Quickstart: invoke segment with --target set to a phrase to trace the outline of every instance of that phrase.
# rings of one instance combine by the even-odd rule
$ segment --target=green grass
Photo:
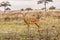
[[[3,34],[0,34],[0,38],[4,39],[4,38],[7,38],[7,36],[10,38],[10,35],[12,38],[11,39],[14,37],[15,40],[15,37],[17,37],[17,39],[20,38],[19,40],[30,40],[26,38],[31,38],[27,36],[28,35],[31,34],[31,36],[33,36],[34,38],[37,38],[37,40],[39,39],[40,36],[39,35],[38,29],[37,26],[35,24],[30,24],[30,33],[28,32],[28,30],[27,30],[27,24],[25,24],[25,22],[22,22],[20,23],[20,21],[15,21],[15,22],[10,21],[10,22],[0,22],[0,33],[3,33]],[[44,35],[46,35],[46,32],[48,32],[46,31],[46,28],[51,28],[49,29],[49,33],[53,33],[53,34],[48,34],[52,36],[51,38],[53,38],[56,37],[55,33],[56,33],[56,30],[55,29],[59,29],[60,30],[60,25],[58,21],[57,23],[55,22],[55,23],[49,23],[48,21],[47,23],[43,22],[40,23],[41,28],[43,31],[40,34],[42,34],[42,36],[44,36],[44,38],[48,36],[44,36]],[[19,36],[15,36],[14,33],[19,33],[19,34],[15,34]],[[50,31],[50,29],[54,28],[53,31]],[[60,31],[57,31],[57,33],[60,33]],[[12,33],[12,34],[9,34],[9,33]],[[7,33],[7,34],[4,34]],[[60,34],[57,34],[60,35]],[[55,36],[53,37],[53,36]],[[54,26],[54,27],[53,26]],[[53,34],[54,34],[54,35]],[[50,37],[50,36],[49,36]],[[25,39],[24,39],[25,38]]]
[[[44,31],[40,32],[41,35],[42,35],[42,36],[40,36],[38,31],[38,27],[35,24],[30,24],[30,34],[31,34],[31,36],[33,36],[33,38],[37,38],[37,40],[39,40],[39,38],[43,36],[43,39],[42,40],[44,40],[45,39],[45,37],[49,36],[48,38],[52,39],[52,40],[56,40],[54,38],[57,38],[58,39],[58,37],[60,38],[60,16],[58,16],[59,14],[56,13],[53,13],[54,11],[52,13],[51,12],[48,12],[48,14],[46,16],[42,16],[41,20],[40,20],[40,25],[42,30]],[[5,15],[0,15],[0,33],[2,33],[2,34],[0,34],[0,40],[2,38],[2,40],[7,40],[3,38],[8,38],[8,37],[13,40],[12,38],[19,37],[17,39],[20,38],[19,40],[24,40],[24,38],[28,38],[28,36],[25,36],[25,35],[30,35],[28,34],[29,33],[27,29],[27,24],[25,24],[25,22],[23,22],[23,19],[19,17],[19,18],[16,18],[16,16],[11,14],[11,15],[9,14],[9,16],[8,17],[10,17],[11,16],[11,18],[10,19],[12,19],[12,20],[5,20],[5,17],[4,17]],[[17,34],[17,36],[14,35],[14,33],[19,33],[19,34]],[[41,14],[44,15],[44,12],[42,11],[42,13]],[[31,13],[37,13],[37,12],[31,12]],[[48,31],[48,35],[46,35],[47,34],[47,31]],[[15,16],[14,18],[12,18],[13,16]],[[12,34],[9,34],[11,32]],[[25,39],[25,40],[28,40],[28,39]],[[48,28],[48,30],[46,30]],[[7,34],[4,34],[7,33]],[[52,30],[52,29],[54,29]],[[57,36],[57,35],[59,35]],[[24,12],[23,12],[24,13]],[[18,14],[18,13],[17,13]],[[30,15],[30,14],[29,14]],[[7,15],[6,16],[7,16]],[[56,15],[57,15],[57,16]],[[9,18],[8,19],[9,19]],[[18,19],[18,20],[17,19]],[[11,36],[11,37],[10,37]],[[36,39],[35,40],[36,40]],[[60,40],[60,39],[59,40]]]
[[[20,34],[21,35],[21,38],[20,40],[21,40],[26,37],[28,36],[23,37],[25,36],[22,36],[23,35],[28,35],[27,26],[25,23],[21,23],[20,25],[19,23],[13,24],[15,23],[11,24],[5,23],[7,24],[0,24],[0,32],[3,33],[8,32],[6,33],[10,32],[14,32],[13,33],[16,32]],[[39,33],[37,31],[38,29],[36,25],[34,24],[30,24],[30,33],[33,33],[30,35],[37,37],[39,37]],[[54,23],[56,24],[51,23],[53,24],[48,24],[42,23],[41,25],[41,29],[52,28],[54,28],[51,26],[54,26],[58,28],[60,28],[60,24],[58,24]],[[1,37],[2,35],[3,34],[0,34]],[[45,32],[46,31],[42,32],[45,33]],[[5,38],[7,36],[6,34]],[[10,36],[9,34],[8,38]],[[12,35],[14,34],[10,34]],[[3,35],[3,36],[4,36],[5,35]],[[2,38],[3,38],[4,37],[2,37]]]
[[[18,24],[20,23],[13,24],[15,23],[10,24],[8,23],[3,23],[5,24],[0,24],[0,32],[16,32],[14,31],[20,32],[27,31],[27,24],[22,23]],[[51,28],[52,26],[59,27],[60,27],[60,24],[53,23],[49,24],[42,23],[41,25],[40,23],[41,29],[43,29],[49,27]],[[37,26],[34,24],[30,24],[30,30],[38,30]]]

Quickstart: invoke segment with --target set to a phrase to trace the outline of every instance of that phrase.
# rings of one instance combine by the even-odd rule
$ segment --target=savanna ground
[[[58,10],[50,10],[46,12],[46,13],[45,15],[43,10],[39,11],[38,10],[36,11],[15,11],[3,13],[1,11],[0,16],[0,40],[60,40],[60,11]],[[34,24],[30,24],[30,34],[27,29],[27,25],[24,21],[22,15],[21,17],[20,12],[23,13],[28,13],[28,15],[26,16],[30,17],[36,17],[37,13],[38,14],[42,15],[40,19],[39,18],[40,22],[41,30],[42,31],[38,32],[38,29],[36,25]],[[36,16],[34,16],[34,15],[35,15]]]

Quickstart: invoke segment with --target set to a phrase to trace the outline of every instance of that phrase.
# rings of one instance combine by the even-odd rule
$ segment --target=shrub
[[[31,8],[27,8],[24,10],[34,10]]]
[[[48,9],[57,9],[53,6],[52,6]]]
[[[5,21],[10,21],[10,18],[9,17],[5,17],[4,20]]]

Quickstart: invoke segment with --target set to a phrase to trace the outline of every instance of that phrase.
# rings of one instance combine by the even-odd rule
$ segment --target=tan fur
[[[38,28],[38,32],[40,29],[39,21],[40,23],[39,19],[35,18],[24,17],[27,15],[25,14],[26,15],[22,14],[23,16],[24,22],[27,24],[28,28],[27,26],[28,30],[29,33],[29,27],[30,25],[28,24],[35,24]]]

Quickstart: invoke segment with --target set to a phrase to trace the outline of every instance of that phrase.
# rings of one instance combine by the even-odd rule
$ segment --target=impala
[[[41,27],[39,23],[40,23],[39,16],[38,14],[37,17],[39,18],[32,18],[26,17],[26,14],[28,13],[22,14],[24,13],[21,13],[23,17],[25,23],[26,23],[28,27],[27,26],[28,30],[29,33],[29,29],[30,25],[28,24],[34,24],[38,27],[38,31],[40,31],[40,27]]]

